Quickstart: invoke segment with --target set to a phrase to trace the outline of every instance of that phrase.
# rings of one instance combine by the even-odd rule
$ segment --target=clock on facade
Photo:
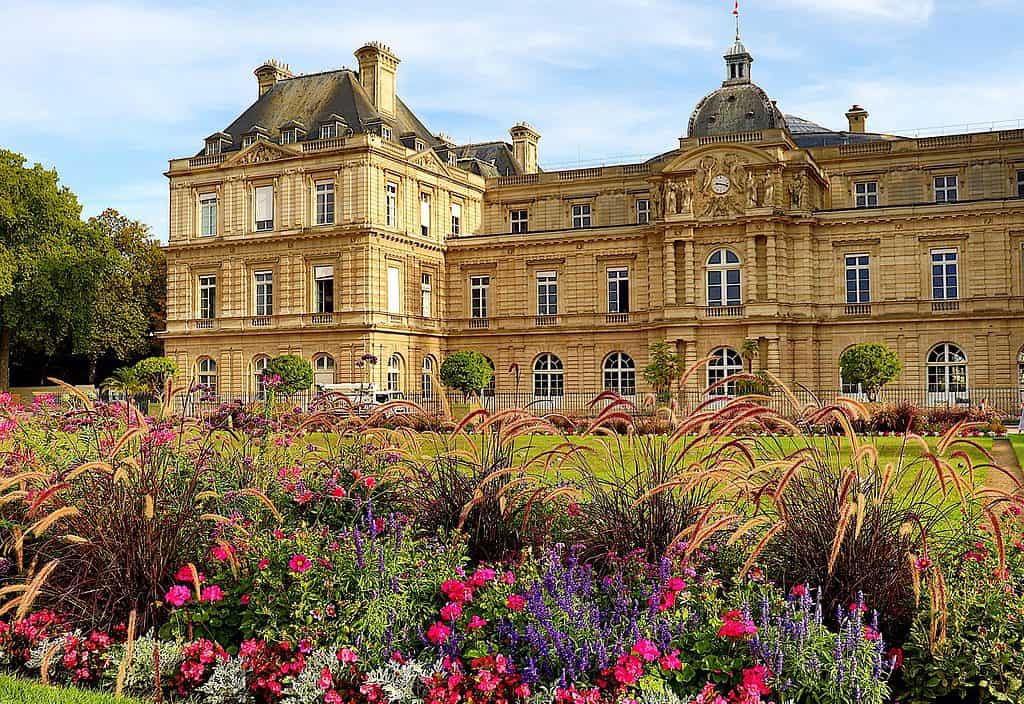
[[[714,193],[719,195],[723,195],[728,192],[731,186],[731,182],[728,176],[723,174],[714,177],[711,184],[711,188]]]

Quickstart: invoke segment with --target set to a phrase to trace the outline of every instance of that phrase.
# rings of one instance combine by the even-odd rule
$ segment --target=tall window
[[[222,145],[220,139],[216,140],[211,140],[206,142],[205,149],[205,155],[217,155],[221,153],[222,149]]]
[[[336,137],[337,133],[336,124],[332,123],[330,124],[325,124],[320,126],[319,135],[319,139],[328,139]]]
[[[216,301],[217,279],[215,275],[200,275],[198,279],[198,318],[203,319],[212,319],[216,317]]]
[[[269,357],[264,355],[254,359],[253,364],[253,389],[257,398],[260,400],[266,399],[267,391],[264,379],[264,374],[269,363]]]
[[[385,140],[389,141],[393,139],[393,133],[391,127],[386,125],[381,125],[381,137]]]
[[[489,294],[490,276],[486,275],[470,276],[470,306],[471,318],[476,319],[483,319],[489,317]]]
[[[730,377],[743,373],[744,369],[742,359],[738,352],[730,348],[721,348],[713,351],[707,367],[707,374],[708,388]],[[709,393],[713,396],[731,396],[736,394],[736,384],[734,380],[720,385]]]
[[[402,309],[401,300],[401,286],[400,269],[397,267],[388,267],[387,274],[388,287],[387,292],[387,305],[389,314],[400,314]]]
[[[319,313],[334,313],[334,267],[329,265],[313,266],[314,284],[314,312]]]
[[[324,354],[320,354],[314,360],[314,384],[318,386],[333,384],[335,380],[335,361],[330,355]]]
[[[1017,189],[1016,193],[1018,198],[1024,198],[1024,170],[1020,170],[1022,171],[1017,171]]]
[[[429,273],[421,273],[421,313],[423,318],[430,318],[432,315],[432,275]]]
[[[461,204],[453,202],[451,205],[451,235],[457,235],[461,234]]]
[[[955,300],[959,298],[958,275],[958,251],[954,249],[943,249],[931,251],[932,271],[932,294],[933,300]]]
[[[619,268],[611,268],[607,270],[608,296],[608,313],[626,313],[630,311],[629,294],[629,270],[625,267]]]
[[[954,175],[952,176],[940,176],[934,178],[934,191],[936,203],[950,203],[958,201],[958,177]]]
[[[214,193],[200,195],[200,236],[214,236],[217,234],[218,204],[218,196]]]
[[[387,390],[392,391],[396,391],[400,390],[401,382],[401,375],[402,359],[397,353],[392,355],[389,359],[387,373]]]
[[[254,273],[255,297],[255,316],[269,316],[273,315],[273,273],[270,271],[258,271]]]
[[[869,255],[864,254],[846,255],[846,304],[865,304],[871,302],[870,289],[870,260]]]
[[[875,180],[870,182],[860,182],[855,184],[856,208],[866,208],[877,207],[879,203],[878,198],[878,184]]]
[[[254,201],[255,227],[256,231],[270,231],[274,229],[274,190],[273,186],[261,186],[254,189]]]
[[[393,227],[397,225],[397,197],[398,187],[397,183],[391,182],[387,182],[385,190],[386,192],[386,220],[385,225]]]
[[[707,305],[712,307],[729,306],[737,306],[742,304],[740,259],[736,253],[727,249],[716,250],[709,258],[707,265]]]
[[[335,185],[333,181],[319,181],[315,183],[316,193],[316,223],[319,225],[326,225],[335,223]]]
[[[537,272],[537,286],[538,316],[552,316],[557,315],[558,309],[557,272],[549,271]]]
[[[520,234],[528,232],[528,210],[522,209],[510,210],[510,216],[511,234]]]
[[[426,193],[420,193],[420,209],[421,231],[421,235],[425,237],[429,236],[430,231],[431,213],[431,208],[430,195]]]
[[[280,144],[294,144],[297,140],[297,131],[294,129],[285,129],[280,134]]]
[[[433,383],[434,365],[434,359],[428,355],[423,358],[421,378],[421,393],[423,400],[428,401],[433,399],[434,393]]]
[[[944,394],[967,393],[967,356],[957,345],[945,343],[934,348],[929,354],[927,362],[927,373],[928,393],[933,394]]]
[[[208,388],[215,393],[217,389],[217,364],[212,358],[204,357],[199,360],[197,364],[197,379],[198,383]]]
[[[603,366],[603,378],[604,388],[624,396],[631,396],[636,394],[636,371],[635,364],[632,358],[624,353],[616,352],[607,357]]]
[[[636,216],[636,220],[637,224],[648,224],[650,221],[650,199],[638,199],[635,204]]]
[[[591,204],[578,204],[572,206],[572,229],[579,229],[588,228],[592,226],[591,208]]]
[[[564,371],[562,362],[557,356],[550,354],[543,354],[535,361],[533,370],[534,396],[545,397],[560,397],[564,395]]]

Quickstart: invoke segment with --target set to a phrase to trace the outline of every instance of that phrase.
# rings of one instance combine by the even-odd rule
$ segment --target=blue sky
[[[167,224],[166,160],[198,152],[204,137],[226,126],[257,97],[253,69],[269,57],[288,62],[297,73],[357,65],[352,52],[367,40],[383,40],[400,56],[399,93],[433,131],[450,133],[459,143],[504,138],[515,121],[527,120],[541,131],[541,162],[546,168],[637,159],[672,148],[685,129],[693,105],[725,77],[721,55],[732,41],[732,0],[520,0],[516,3],[391,0],[387,2],[163,2],[0,0],[0,81],[0,145],[57,169],[91,216],[109,205],[148,223],[165,239]],[[1016,0],[748,0],[743,3],[743,39],[755,57],[753,77],[785,110],[837,129],[845,124],[844,112],[855,101],[870,110],[869,128],[892,131],[1024,118],[1022,79],[1024,11]]]

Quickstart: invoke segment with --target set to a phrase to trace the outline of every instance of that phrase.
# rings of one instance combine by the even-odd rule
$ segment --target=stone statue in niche
[[[772,174],[770,173],[764,176],[762,180],[763,202],[762,200],[763,205],[770,207],[774,207],[775,203],[775,180]]]
[[[806,175],[801,171],[793,180],[790,186],[791,203],[793,208],[798,209],[804,209],[804,204],[806,195],[807,185]]]
[[[678,196],[676,183],[669,182],[667,186],[665,198],[665,205],[666,215],[674,215],[678,213],[677,194]]]
[[[759,206],[759,191],[758,182],[752,171],[747,171],[746,188],[747,204],[748,208],[755,208]]]
[[[693,194],[689,178],[682,180],[678,187],[679,191],[678,198],[678,202],[679,212],[684,213],[690,213],[692,210]]]
[[[663,190],[660,183],[656,183],[652,188],[651,193],[651,197],[652,219],[657,220],[662,217],[663,207]]]

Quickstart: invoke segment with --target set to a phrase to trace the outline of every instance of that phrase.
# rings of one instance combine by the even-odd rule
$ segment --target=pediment
[[[746,167],[770,167],[778,164],[766,151],[753,148],[748,146],[735,144],[716,144],[702,147],[684,152],[662,166],[661,173],[668,174],[686,172],[694,172],[701,169],[701,163],[706,164],[712,159],[722,162],[738,163]]]
[[[414,155],[410,159],[410,163],[427,169],[435,172],[439,172],[447,177],[451,175],[446,164],[442,162],[435,152],[431,149],[427,149]]]
[[[258,140],[253,144],[247,147],[226,161],[224,165],[243,165],[267,162],[296,156],[295,152],[281,146],[265,140]]]

